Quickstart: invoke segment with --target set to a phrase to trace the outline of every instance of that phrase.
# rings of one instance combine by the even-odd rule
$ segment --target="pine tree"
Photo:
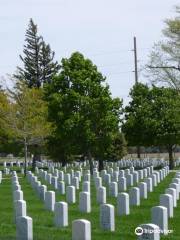
[[[52,76],[57,73],[60,68],[60,67],[57,61],[55,62],[53,62],[54,57],[55,53],[55,52],[52,51],[49,44],[47,44],[43,41],[42,40],[42,45],[40,51],[40,57],[41,75],[41,82],[44,83],[50,83],[52,79]]]
[[[25,37],[26,36],[25,40],[26,44],[24,46],[24,51],[23,49],[24,56],[20,55],[20,59],[21,59],[24,65],[22,68],[18,66],[18,73],[13,75],[15,78],[19,80],[25,80],[27,84],[30,88],[34,87],[39,88],[45,83],[50,82],[53,75],[58,72],[59,68],[59,66],[57,62],[53,63],[54,56],[54,52],[52,52],[49,43],[47,46],[46,44],[41,36],[38,35],[38,31],[37,26],[33,21],[31,18],[30,21]]]
[[[20,58],[24,64],[24,68],[18,67],[18,74],[15,75],[15,78],[22,80],[23,78],[27,83],[28,87],[35,87],[39,88],[41,85],[41,79],[40,81],[41,75],[41,70],[39,62],[40,58],[40,50],[42,42],[41,38],[42,37],[38,36],[37,29],[37,24],[36,26],[31,18],[30,21],[28,28],[26,32],[26,40],[25,38],[26,45],[24,45],[24,51],[23,49],[24,57],[20,54]]]

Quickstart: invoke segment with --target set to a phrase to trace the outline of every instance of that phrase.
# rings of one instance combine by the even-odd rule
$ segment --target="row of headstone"
[[[140,206],[140,198],[147,198],[147,192],[151,190],[152,186],[148,188],[148,184],[145,182],[139,184],[139,187],[135,187],[131,188],[129,194],[125,192],[122,192],[117,195],[117,214],[118,216],[125,215],[129,215],[130,213],[130,205]],[[100,224],[101,228],[105,230],[114,231],[115,229],[115,210],[113,205],[108,204],[107,205],[105,200],[106,188],[104,187],[100,187],[98,193],[98,201],[101,203],[100,208]],[[163,171],[166,174],[161,176],[165,177],[168,173],[168,169],[163,169]],[[147,182],[151,184],[151,186],[153,181],[149,181]],[[105,194],[100,194],[103,193]]]
[[[175,178],[172,179],[172,183],[168,186],[170,187],[165,190],[165,194],[161,194],[160,197],[160,201],[159,206],[156,206],[151,209],[151,223],[141,225],[137,228],[141,228],[141,234],[138,239],[141,240],[149,239],[152,240],[159,240],[161,234],[166,235],[172,231],[168,229],[168,219],[173,217],[173,208],[178,206],[177,205],[177,200],[179,199],[180,187],[180,172],[177,172]]]
[[[16,224],[16,239],[19,240],[33,240],[33,222],[31,217],[27,216],[26,204],[26,201],[23,200],[23,191],[21,190],[21,186],[20,186],[17,174],[15,171],[13,171],[12,176],[12,187],[13,197],[14,215],[14,220]]]
[[[46,209],[51,210],[49,211],[54,211],[54,223],[56,227],[64,227],[68,226],[68,203],[64,202],[55,202],[55,192],[53,191],[46,191],[44,200]],[[90,240],[91,238],[91,223],[86,220],[79,219],[81,220],[77,220],[73,221],[72,226],[72,239],[74,240],[78,239],[79,240]],[[88,192],[81,192],[79,198],[80,198],[79,203],[79,208],[81,212],[90,212],[91,210],[90,197],[90,193]],[[73,197],[75,195],[71,193],[71,189],[72,189],[76,190],[74,186],[67,186],[67,197],[68,201],[72,201]],[[28,172],[28,178],[33,187],[34,183],[34,180],[33,180],[35,176],[30,172]],[[36,179],[35,177],[35,181],[39,181]],[[69,196],[69,194],[73,195],[73,196]]]
[[[153,165],[154,167],[163,166],[168,166],[169,162],[162,158],[163,159],[158,159],[152,158],[154,159],[149,158],[145,158],[140,160],[138,159],[123,159],[118,161],[114,163],[106,161],[105,160],[104,165],[105,169],[112,168],[116,169],[118,171],[119,169],[126,168],[134,167],[138,168],[142,168],[142,169]],[[63,169],[63,170],[65,173],[68,168],[71,169],[75,167],[78,168],[85,167],[89,167],[89,165],[88,161],[80,162],[75,162],[71,164],[68,164],[64,167],[63,168],[61,163],[54,163],[51,161],[47,161],[45,160],[41,162],[37,162],[37,167],[43,168],[44,167],[48,167],[51,173],[52,172],[53,174],[53,169],[56,168]],[[98,167],[99,163],[98,161],[95,161],[93,162],[94,168]],[[180,162],[180,160],[175,160],[178,162]]]

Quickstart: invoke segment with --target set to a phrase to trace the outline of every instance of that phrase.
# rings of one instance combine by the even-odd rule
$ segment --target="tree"
[[[137,83],[132,89],[130,92],[131,101],[130,101],[128,106],[125,107],[125,112],[124,123],[122,126],[122,130],[125,135],[125,137],[127,140],[129,146],[137,146],[138,152],[138,158],[140,158],[140,147],[143,146],[147,146],[151,144],[152,138],[151,131],[148,131],[150,130],[153,123],[151,117],[150,93],[148,86],[141,83]]]
[[[19,145],[14,137],[10,135],[8,129],[7,130],[4,126],[4,118],[6,114],[5,114],[7,111],[9,102],[8,101],[8,97],[5,91],[1,89],[0,90],[0,153],[3,154],[7,154],[12,153],[16,155],[21,151],[21,149],[20,145]]]
[[[161,88],[153,86],[150,88],[143,84],[139,83],[133,87],[130,94],[133,100],[129,104],[125,109],[125,121],[122,128],[129,145],[134,146],[138,145],[141,146],[166,146],[169,154],[170,168],[172,170],[174,166],[173,153],[173,149],[175,145],[180,143],[180,111],[179,113],[180,105],[180,98],[177,90],[169,88],[161,87]]]
[[[117,161],[118,159],[122,159],[126,154],[127,156],[127,143],[125,137],[123,133],[119,131],[115,135],[113,139],[112,146],[111,144],[110,150],[107,154],[107,159],[109,159],[111,161]]]
[[[46,83],[51,83],[53,75],[54,75],[59,72],[60,66],[57,62],[58,61],[54,62],[53,61],[55,54],[56,53],[52,51],[49,44],[46,44],[43,39],[42,41],[42,45],[40,49],[40,64],[39,62],[41,69],[41,83],[45,84]]]
[[[180,92],[180,15],[179,17],[180,12],[180,8],[176,6],[176,12],[178,15],[174,18],[165,20],[166,27],[163,31],[163,32],[165,39],[154,45],[153,51],[152,52],[150,56],[149,63],[147,64],[147,68],[148,76],[153,83],[161,83],[172,88],[176,89]]]
[[[174,150],[176,145],[180,143],[180,97],[177,91],[173,89],[169,88],[163,88],[153,87],[151,91],[152,100],[151,98],[152,105],[152,109],[151,113],[153,118],[154,123],[152,127],[154,128],[155,136],[154,141],[154,145],[165,146],[169,154],[169,158],[170,164],[169,162],[170,170],[174,168],[173,150]]]
[[[42,83],[50,82],[53,75],[57,73],[60,67],[57,62],[53,62],[54,56],[54,52],[52,52],[49,44],[47,45],[44,41],[42,37],[38,35],[38,31],[37,26],[33,21],[31,18],[30,21],[28,28],[26,32],[26,40],[25,38],[26,45],[24,45],[24,51],[23,49],[24,56],[20,55],[20,59],[21,59],[24,65],[22,68],[18,66],[18,70],[17,74],[14,74],[14,77],[19,80],[25,80],[27,83],[28,87],[32,88],[33,87],[39,88],[44,84]]]
[[[92,157],[97,157],[101,170],[103,167],[103,162],[106,156],[108,149],[112,143],[115,134],[119,129],[119,117],[121,113],[121,102],[118,98],[114,99],[111,96],[108,85],[105,84],[105,79],[89,59],[85,59],[83,55],[77,52],[72,54],[69,59],[62,59],[61,68],[61,72],[55,77],[53,79],[52,83],[45,86],[45,95],[48,103],[49,115],[49,119],[53,124],[55,128],[53,134],[53,138],[51,138],[51,143],[55,142],[61,151],[63,161],[66,162],[69,157],[74,154],[83,154],[89,158],[91,174],[93,167]],[[57,151],[53,151],[55,154]]]
[[[46,137],[50,134],[51,129],[51,125],[47,121],[47,104],[42,100],[43,93],[41,89],[29,88],[27,86],[24,82],[20,81],[19,85],[17,85],[13,92],[9,90],[8,95],[9,95],[8,102],[6,107],[1,107],[0,111],[3,115],[3,126],[8,130],[10,135],[16,138],[18,142],[24,145],[25,167],[25,175],[26,173],[26,164],[28,148],[29,146],[36,145],[39,147],[43,145]],[[32,165],[35,166],[35,163]]]

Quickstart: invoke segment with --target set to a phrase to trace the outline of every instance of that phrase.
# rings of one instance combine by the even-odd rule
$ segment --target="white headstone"
[[[56,202],[55,205],[54,214],[55,212],[55,226],[58,227],[64,227],[68,226],[68,204],[65,202]]]
[[[102,204],[100,207],[100,225],[103,230],[115,231],[115,219],[114,210],[114,206],[109,204]]]
[[[166,207],[168,211],[168,217],[171,217],[169,218],[173,217],[173,199],[172,195],[168,194],[161,194],[160,197],[160,205]]]
[[[90,193],[88,192],[80,192],[79,197],[79,208],[80,212],[90,213],[91,211],[91,202]]]
[[[79,219],[72,222],[72,240],[91,240],[91,223],[88,221],[83,219]]]
[[[49,191],[45,192],[45,206],[47,210],[54,211],[55,199],[55,192],[53,191]]]
[[[71,203],[75,203],[76,201],[76,191],[74,186],[67,186],[66,191],[66,201],[71,204]]]
[[[117,212],[118,216],[124,215],[128,215],[130,214],[129,201],[129,194],[127,193],[119,193],[117,197]]]
[[[160,240],[160,234],[159,232],[160,230],[158,226],[154,224],[148,223],[150,224],[143,224],[139,226],[138,227],[140,231],[138,231],[138,233],[142,233],[142,234],[138,236],[138,240]]]
[[[106,187],[99,187],[97,190],[97,203],[101,204],[105,204],[106,202]]]
[[[27,216],[22,216],[24,217],[19,217],[17,218],[16,227],[17,231],[16,232],[17,240],[33,240],[33,223],[32,218],[31,218]]]
[[[134,187],[130,189],[129,194],[130,201],[130,205],[139,206],[140,204],[140,189],[136,187]]]
[[[151,215],[152,223],[157,225],[162,230],[162,234],[165,234],[166,236],[168,229],[168,217],[167,208],[163,206],[156,206],[151,209]]]

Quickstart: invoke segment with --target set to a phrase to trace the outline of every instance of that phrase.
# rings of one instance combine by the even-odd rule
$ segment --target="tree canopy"
[[[180,99],[178,91],[174,89],[162,87],[160,88],[153,85],[151,89],[146,85],[139,83],[133,87],[130,95],[132,99],[129,104],[125,109],[125,121],[122,128],[129,145],[132,146],[166,146],[169,153],[170,167],[173,168],[173,155],[172,157],[173,148],[176,144],[180,144],[180,111],[179,113],[180,105]]]
[[[72,154],[83,154],[88,156],[90,160],[92,155],[103,161],[106,157],[106,153],[111,145],[114,136],[119,130],[119,119],[121,112],[121,107],[122,103],[120,99],[117,98],[113,99],[110,92],[109,87],[105,82],[105,79],[95,66],[89,59],[85,59],[83,55],[77,52],[74,52],[69,59],[62,59],[61,66],[61,71],[58,75],[54,77],[51,84],[45,86],[45,94],[48,105],[49,119],[55,127],[54,134],[50,141],[53,145],[54,142],[64,155],[62,158],[66,158]]]

